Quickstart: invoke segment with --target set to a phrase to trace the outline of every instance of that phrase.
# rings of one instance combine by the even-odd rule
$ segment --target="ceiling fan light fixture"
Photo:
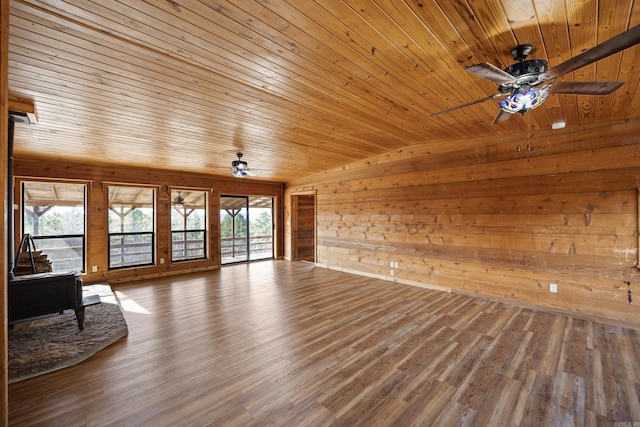
[[[625,82],[551,82],[559,77],[634,46],[640,44],[640,24],[625,31],[550,68],[547,61],[538,59],[526,60],[527,56],[533,51],[533,45],[525,44],[517,46],[510,52],[517,62],[503,70],[487,62],[476,64],[465,68],[466,71],[491,81],[497,85],[499,93],[483,98],[478,99],[431,114],[432,117],[481,103],[505,95],[499,104],[501,111],[491,124],[499,123],[509,118],[508,114],[523,113],[531,110],[542,104],[550,93],[557,94],[590,95],[608,95],[620,87]],[[538,85],[544,85],[538,90]]]
[[[244,178],[247,174],[245,170],[237,167],[233,167],[232,171],[232,175],[237,178]]]
[[[511,114],[522,113],[532,110],[542,104],[546,99],[549,93],[549,91],[545,88],[537,88],[533,87],[526,89],[522,89],[507,96],[500,101],[499,105],[502,110]]]

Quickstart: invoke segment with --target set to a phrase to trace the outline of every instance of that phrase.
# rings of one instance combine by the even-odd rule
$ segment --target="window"
[[[137,187],[112,186],[108,187],[109,207],[108,221],[109,231],[109,269],[137,266],[152,265],[154,261],[155,234],[154,209],[155,191],[151,188]]]
[[[72,270],[84,272],[85,256],[85,210],[86,184],[49,182],[30,182],[24,181],[22,185],[22,233],[32,235],[37,250],[42,252],[51,263],[53,271],[65,271]]]
[[[171,190],[171,197],[172,202],[171,217],[172,255],[172,262],[179,261],[201,259],[206,258],[206,221],[207,215],[206,208],[207,202],[206,192],[202,191],[182,190]]]

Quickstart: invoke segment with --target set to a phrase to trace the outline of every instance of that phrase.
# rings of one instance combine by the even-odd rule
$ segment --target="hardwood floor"
[[[232,265],[215,272],[113,286],[122,301],[130,335],[77,366],[14,384],[9,387],[10,426],[180,426],[417,425],[615,426],[614,422],[640,423],[640,339],[638,330],[578,318],[414,287],[318,268],[303,262],[269,261],[245,265]]]

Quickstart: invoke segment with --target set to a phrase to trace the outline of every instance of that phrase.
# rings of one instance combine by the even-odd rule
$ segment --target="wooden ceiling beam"
[[[17,113],[24,114],[29,124],[37,124],[37,120],[35,112],[35,108],[33,100],[27,99],[12,95],[9,95],[8,100],[8,107],[9,113]]]

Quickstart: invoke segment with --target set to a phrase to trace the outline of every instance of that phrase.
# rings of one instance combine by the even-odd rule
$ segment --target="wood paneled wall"
[[[7,197],[8,191],[7,174],[8,154],[7,150],[8,140],[8,56],[9,34],[9,0],[0,0],[0,178],[1,187],[0,210],[3,220],[0,225],[0,426],[8,426],[8,378],[7,367],[8,361],[7,357],[8,353],[7,332],[8,331],[7,294],[8,267],[7,258],[7,218],[8,214]]]
[[[87,208],[88,215],[86,264],[88,271],[84,277],[85,282],[94,282],[106,280],[114,282],[220,268],[219,246],[219,196],[223,194],[240,195],[265,195],[274,197],[276,226],[274,240],[276,258],[282,258],[283,251],[282,200],[283,185],[247,180],[228,179],[195,173],[147,169],[125,168],[95,165],[87,163],[70,163],[39,159],[15,158],[15,175],[20,178],[77,180],[88,184]],[[105,183],[139,184],[157,186],[157,248],[156,259],[164,258],[166,263],[136,268],[128,268],[108,271],[108,258],[107,213],[108,209]],[[209,259],[170,263],[171,255],[170,214],[171,204],[170,187],[177,188],[195,188],[210,190],[209,221]],[[16,222],[16,246],[20,243],[19,218]],[[98,273],[91,272],[91,266],[98,266]]]
[[[446,145],[421,145],[395,151],[290,183],[285,192],[285,217],[291,218],[289,199],[292,192],[317,191],[317,262],[330,268],[447,290],[474,293],[631,322],[640,323],[640,276],[637,269],[638,249],[638,184],[640,180],[640,120],[607,126],[519,135],[509,138],[456,141],[455,147],[466,147],[452,152]],[[630,281],[634,299],[631,305],[627,300],[626,281]],[[286,236],[285,259],[291,256],[290,236]],[[550,293],[550,283],[558,284],[558,293]],[[400,263],[391,275],[390,260]]]

